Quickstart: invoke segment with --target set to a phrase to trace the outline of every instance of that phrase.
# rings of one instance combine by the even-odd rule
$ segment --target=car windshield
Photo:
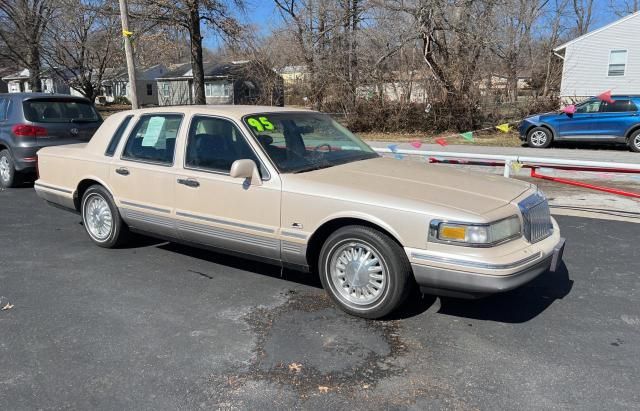
[[[76,99],[65,99],[47,98],[45,99],[36,99],[24,100],[23,105],[24,113],[26,120],[39,123],[81,123],[98,122],[102,120],[92,104],[88,102]]]
[[[284,173],[299,173],[338,165],[378,157],[374,150],[329,116],[324,114],[310,112],[306,113],[291,112],[289,113],[270,113],[254,114],[244,118],[245,123],[280,171]]]

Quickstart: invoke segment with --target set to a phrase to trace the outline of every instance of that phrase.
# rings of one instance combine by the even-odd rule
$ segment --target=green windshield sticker
[[[257,118],[249,118],[247,119],[247,123],[257,131],[260,132],[267,130],[271,131],[275,129],[274,125],[269,121],[267,117],[261,117]]]

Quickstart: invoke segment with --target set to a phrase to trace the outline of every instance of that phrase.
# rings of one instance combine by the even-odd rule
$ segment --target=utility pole
[[[122,32],[124,40],[124,44],[130,90],[130,97],[132,109],[139,109],[138,104],[135,73],[135,66],[133,54],[133,50],[130,37],[133,33],[129,31],[128,10],[127,0],[119,0],[120,13],[121,17]]]

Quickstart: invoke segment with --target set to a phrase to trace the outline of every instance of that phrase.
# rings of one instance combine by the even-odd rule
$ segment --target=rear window
[[[100,122],[101,118],[95,108],[92,104],[81,100],[47,99],[39,99],[37,100],[27,100],[23,102],[24,115],[27,121],[42,123],[69,123]]]

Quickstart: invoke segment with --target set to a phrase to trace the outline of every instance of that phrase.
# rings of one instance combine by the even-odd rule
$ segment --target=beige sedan
[[[564,242],[543,194],[532,184],[501,177],[481,176],[439,166],[382,157],[330,117],[313,111],[251,106],[192,106],[170,107],[121,112],[108,118],[89,143],[41,149],[38,154],[39,179],[34,186],[39,196],[49,202],[80,212],[88,235],[100,247],[115,247],[124,243],[130,231],[249,257],[318,274],[326,291],[341,308],[352,314],[369,318],[381,318],[400,306],[415,285],[427,293],[474,298],[515,288],[560,264]]]

